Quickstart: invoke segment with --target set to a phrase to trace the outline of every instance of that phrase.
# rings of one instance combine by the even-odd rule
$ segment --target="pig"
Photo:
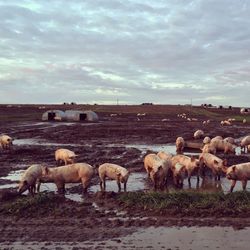
[[[178,153],[182,153],[184,149],[185,143],[184,139],[182,138],[184,137],[178,137],[176,140],[176,152]]]
[[[38,182],[38,190],[39,192],[40,184],[40,179],[42,179],[42,165],[37,164],[33,164],[25,171],[20,180],[18,190],[19,195],[27,190],[29,190],[30,195],[34,195],[36,187],[36,183]]]
[[[209,153],[216,154],[216,150],[215,146],[214,146],[209,143],[207,145],[206,143],[203,147],[202,149],[201,147],[202,153]]]
[[[157,156],[164,160],[167,160],[172,158],[174,156],[171,154],[167,153],[163,151],[161,151],[157,153]]]
[[[197,171],[197,183],[199,182],[200,168],[200,161],[194,157],[190,157],[182,155],[177,155],[173,157],[172,157],[171,161],[172,163],[172,167],[176,165],[176,163],[179,163],[185,166],[188,176],[188,181],[190,187],[191,185],[191,178],[192,174]]]
[[[227,167],[227,160],[223,160],[219,158],[212,154],[208,153],[202,153],[199,157],[199,159],[202,166],[203,164],[209,168],[210,169],[211,169],[214,176],[215,180],[220,180],[220,177],[222,173],[226,171]]]
[[[13,140],[10,136],[3,134],[1,135],[0,136],[0,147],[4,150],[6,150],[11,149],[11,148],[13,144]]]
[[[163,189],[167,181],[167,177],[170,169],[171,167],[171,161],[170,159],[166,159],[164,160],[155,154],[148,154],[144,159],[144,166],[148,174],[148,175],[154,184],[154,188],[155,190],[158,188]]]
[[[225,154],[230,153],[236,154],[235,153],[236,146],[228,142],[221,140],[217,139],[217,140],[212,139],[210,143],[211,146],[216,148],[216,150],[220,150],[224,151]]]
[[[210,143],[211,139],[210,137],[205,137],[203,140],[203,144],[207,144]]]
[[[201,130],[197,130],[194,134],[194,139],[199,139],[203,137],[204,136],[204,132]]]
[[[172,169],[174,183],[176,187],[183,187],[183,182],[187,172],[186,167],[178,162],[175,165],[171,166],[171,171]]]
[[[223,140],[223,137],[221,136],[216,136],[212,138],[211,141],[219,139],[219,140]]]
[[[86,193],[89,186],[91,180],[94,175],[94,168],[90,165],[86,163],[74,163],[76,164],[71,164],[69,165],[52,168],[44,167],[42,169],[42,177],[45,182],[52,182],[56,184],[59,193],[64,193],[65,191],[65,183],[79,183],[81,182],[83,186],[83,193]]]
[[[62,160],[66,166],[68,164],[73,164],[75,161],[76,156],[77,156],[74,152],[67,149],[57,149],[55,152],[55,159],[57,163],[57,166],[60,166],[61,162]]]
[[[246,136],[241,140],[240,144],[241,150],[242,151],[245,153],[246,149],[247,146],[250,145],[250,136]]]
[[[124,191],[126,191],[126,186],[129,176],[130,172],[125,168],[121,166],[115,164],[109,163],[103,163],[105,164],[100,165],[98,169],[99,176],[100,180],[100,183],[101,191],[105,191],[106,187],[106,183],[105,181],[106,177],[117,181],[118,189],[119,193],[121,190],[121,183],[125,184],[124,185]]]
[[[237,180],[239,180],[242,182],[242,186],[243,190],[246,190],[247,182],[250,178],[250,162],[245,162],[247,163],[243,163],[235,165],[232,166],[227,169],[226,174],[227,179],[231,180],[231,183],[230,192],[232,192],[236,184]]]
[[[231,137],[227,137],[223,140],[226,142],[228,142],[232,144],[235,144],[235,139]]]

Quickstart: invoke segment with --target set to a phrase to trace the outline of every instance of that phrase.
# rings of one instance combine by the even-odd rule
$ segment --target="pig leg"
[[[121,185],[119,180],[117,180],[118,190],[119,193],[121,190]]]
[[[242,180],[242,187],[244,191],[246,190],[247,182],[247,180]]]
[[[102,192],[103,190],[103,184],[105,180],[104,180],[100,178],[100,188]]]
[[[67,165],[67,159],[65,159],[64,162],[65,165]]]
[[[82,179],[83,191],[84,194],[88,193],[87,192],[88,187],[89,185],[89,181]]]
[[[107,177],[104,176],[100,177],[100,185],[101,191],[105,191],[106,189],[106,178]]]
[[[124,185],[124,190],[126,193],[126,189],[127,183],[125,180]]]
[[[41,192],[40,191],[40,188],[41,182],[38,178],[37,185],[37,193]]]
[[[188,182],[190,188],[191,186],[191,173],[192,172],[188,171]]]
[[[147,173],[149,179],[150,177],[150,173],[152,169],[149,167],[147,167]]]
[[[220,171],[217,175],[218,181],[220,181]]]
[[[65,184],[63,183],[55,183],[57,187],[58,191],[58,193],[61,193],[59,194],[65,193]]]
[[[231,183],[230,192],[233,192],[233,190],[236,184],[236,180],[232,180]]]

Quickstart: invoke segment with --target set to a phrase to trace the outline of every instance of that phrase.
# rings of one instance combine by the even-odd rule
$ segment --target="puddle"
[[[145,180],[147,177],[146,171],[145,173],[131,173],[128,180],[127,185],[127,191],[137,191],[142,190],[149,189],[151,188],[147,186]],[[108,180],[107,178],[106,183],[106,191],[113,191],[117,192],[118,191],[118,187],[116,181],[114,180]],[[100,187],[99,183],[95,185],[92,185],[89,189],[89,191],[94,192],[94,193],[100,191]],[[123,192],[123,184],[121,184],[122,190]]]
[[[222,191],[227,194],[230,190],[231,182],[225,178],[221,178],[221,181],[216,181],[208,176],[205,178],[200,178],[199,186],[197,183],[197,177],[192,175],[191,180],[191,187],[189,187],[188,181],[189,180],[185,179],[183,189],[188,190],[206,191],[213,192],[218,192]],[[127,183],[127,191],[133,192],[136,191],[148,190],[152,190],[153,188],[152,184],[148,184],[146,172],[137,172],[135,173],[131,173]],[[6,177],[1,177],[0,180],[6,180],[14,182],[0,185],[0,189],[14,188],[18,188],[18,182],[23,174],[24,170],[19,170],[15,171],[11,171]],[[42,183],[40,187],[40,192],[48,191],[53,192],[57,192],[56,184],[52,183]],[[79,202],[83,201],[82,193],[72,193],[66,192],[65,197],[71,200]],[[117,192],[118,188],[117,184],[115,180],[106,180],[106,191],[112,191]],[[100,191],[100,187],[99,183],[89,187],[88,191],[94,193]],[[73,187],[79,186],[79,183],[69,183],[65,185],[66,191]],[[240,181],[237,181],[235,186],[234,191],[242,191],[242,186]],[[250,184],[248,183],[246,191],[250,191]],[[168,188],[173,189],[170,185]],[[24,194],[28,194],[27,190]],[[123,190],[123,184],[122,186],[122,192]]]
[[[237,231],[230,227],[160,227],[149,227],[145,229],[141,228],[134,233],[124,237],[114,238],[109,240],[99,241],[86,241],[85,244],[91,244],[92,249],[96,249],[101,246],[105,246],[105,248],[118,249],[182,249],[190,249],[194,250],[207,249],[237,249],[248,250],[250,242],[249,233],[250,235],[250,227]]]
[[[73,146],[77,147],[78,146],[83,146],[80,144],[68,144],[54,143],[48,142],[44,140],[34,138],[32,139],[18,139],[14,140],[13,144],[16,145],[20,146],[22,145],[26,145],[43,146]]]
[[[15,171],[11,171],[7,176],[3,177],[0,178],[0,179],[9,180],[14,182],[18,182],[20,179],[22,175],[25,171],[26,170],[17,170]]]
[[[52,242],[44,241],[25,241],[3,242],[0,244],[2,248],[10,249],[84,249],[152,249],[190,249],[194,250],[207,249],[222,249],[233,250],[238,249],[245,250],[249,249],[250,240],[249,236],[250,232],[250,227],[240,230],[235,230],[231,227],[155,227],[150,227],[146,228],[138,228],[134,233],[121,237],[112,238],[107,240],[97,240],[95,239],[81,242],[61,241],[50,241]]]
[[[0,185],[0,189],[14,188],[18,188],[18,183],[21,178],[21,177],[25,170],[19,170],[15,171],[11,171],[6,177],[1,177],[0,180],[8,180],[13,182],[14,183]],[[57,188],[55,184],[53,183],[42,183],[40,187],[40,192],[48,191],[53,192],[57,192]],[[74,193],[68,193],[68,191],[65,195],[65,197],[71,200],[79,202],[83,201],[83,199],[82,194]],[[79,185],[79,183],[69,183],[65,185],[66,191],[68,189]],[[22,194],[27,195],[28,193],[28,191],[27,191]]]
[[[174,144],[164,144],[152,145],[134,144],[128,144],[124,146],[127,148],[135,148],[139,150],[144,154],[149,150],[157,152],[162,151],[175,155],[176,153],[176,145]],[[200,151],[195,150],[191,150],[189,151],[184,151],[184,154],[187,155],[198,155],[202,152],[199,150]]]

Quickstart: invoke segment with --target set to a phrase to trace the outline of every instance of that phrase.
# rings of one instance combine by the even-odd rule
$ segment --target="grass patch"
[[[219,114],[221,113],[211,111],[207,109],[201,108],[194,108],[190,111],[192,111],[194,115],[204,116],[211,119],[218,119],[218,120],[225,116],[224,114]]]
[[[245,118],[248,123],[250,122],[250,116],[244,115],[235,115],[237,116],[233,116],[231,117],[235,119],[235,121],[240,122],[242,122]]]
[[[210,210],[210,215],[212,211],[213,212],[217,212],[222,215],[229,214],[237,214],[243,211],[250,213],[250,192],[236,192],[228,194],[224,194],[223,192],[214,193],[208,192],[182,191],[176,191],[172,192],[151,192],[147,193],[141,192],[134,192],[121,194],[120,198],[118,199],[129,207],[135,207],[146,210],[147,209],[159,210],[164,209],[168,209],[186,213],[188,214],[203,210]]]
[[[0,214],[22,215],[27,214],[43,214],[45,211],[48,215],[51,212],[56,210],[59,205],[59,203],[65,200],[64,197],[59,196],[52,193],[39,193],[33,197],[31,196],[27,196],[18,198],[11,202],[1,204],[0,209]]]

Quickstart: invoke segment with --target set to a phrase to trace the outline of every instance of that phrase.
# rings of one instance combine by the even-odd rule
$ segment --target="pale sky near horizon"
[[[119,104],[139,104],[143,102],[150,102],[162,104],[188,104],[192,100],[193,104],[210,103],[218,105],[250,106],[248,95],[250,91],[250,0],[167,0],[126,0],[64,0],[38,1],[24,0],[0,0],[0,103],[60,103],[65,102],[115,104],[119,98]]]

